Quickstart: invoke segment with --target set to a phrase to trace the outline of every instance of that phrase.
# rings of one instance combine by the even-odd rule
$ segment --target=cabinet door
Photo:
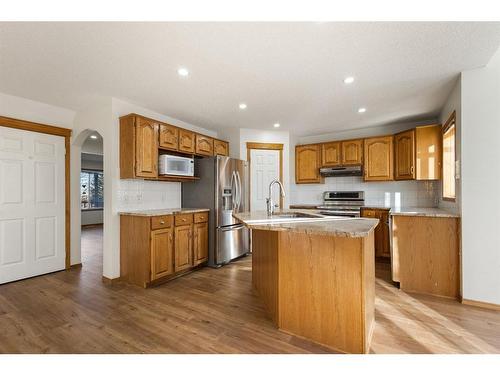
[[[194,231],[193,248],[194,262],[194,266],[204,262],[208,260],[208,225],[207,221],[202,223],[197,223],[193,225]]]
[[[442,132],[441,125],[434,125],[417,127],[415,136],[416,140],[416,180],[438,180],[441,178],[442,138]]]
[[[207,156],[211,156],[214,154],[213,149],[214,146],[213,139],[209,137],[198,134],[196,134],[196,151],[195,149],[196,154]]]
[[[152,120],[148,120],[138,117],[136,121],[136,148],[135,173],[137,177],[158,177],[158,124]]]
[[[341,164],[341,142],[328,142],[330,143],[325,143],[321,145],[322,157],[322,166],[328,167],[337,166]]]
[[[183,152],[190,153],[194,153],[195,151],[195,134],[192,132],[183,129],[179,129],[178,150]]]
[[[184,225],[182,226],[175,226],[175,233],[175,272],[181,271],[192,267],[193,262],[192,247],[192,225]]]
[[[223,141],[214,139],[214,155],[218,155],[227,156],[229,155],[229,146],[228,142]]]
[[[395,160],[395,180],[406,180],[415,179],[415,130],[414,129],[394,135]]]
[[[178,148],[178,137],[179,129],[173,126],[165,124],[160,124],[159,135],[159,147],[167,149],[176,151]]]
[[[173,228],[168,228],[166,229],[157,230],[151,232],[151,279],[154,280],[172,274],[174,271],[173,256]]]
[[[380,222],[377,228],[378,234],[376,241],[378,243],[377,250],[377,255],[383,257],[390,257],[390,251],[389,228],[389,211],[380,210],[378,217]]]
[[[365,170],[364,181],[385,181],[393,179],[393,136],[381,137],[369,138],[364,140],[364,166]]]
[[[320,157],[320,145],[316,144],[311,145],[306,145],[296,146],[295,161],[295,179],[297,184],[304,183],[320,183],[323,181],[319,173]]]
[[[363,139],[359,140],[342,141],[342,165],[357,165],[362,164],[363,160]]]

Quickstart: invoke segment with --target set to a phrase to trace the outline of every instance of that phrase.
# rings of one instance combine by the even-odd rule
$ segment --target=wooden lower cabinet
[[[194,266],[204,262],[208,260],[208,222],[203,222],[201,223],[197,223],[193,224],[193,260]]]
[[[191,224],[187,225],[177,226],[175,228],[175,273],[189,268],[192,266],[192,261],[193,257],[192,254],[193,246],[192,237],[193,229]]]
[[[208,211],[198,213],[173,215],[151,216],[120,215],[120,280],[144,287],[149,287],[159,282],[168,280],[205,263],[208,259]]]
[[[390,245],[389,218],[389,210],[381,209],[362,209],[361,216],[369,218],[375,218],[379,219],[379,223],[375,230],[375,234],[374,238],[375,242],[375,257],[381,257],[390,258]]]
[[[173,245],[173,231],[171,227],[166,229],[163,229],[152,231],[151,236],[151,279],[154,280],[170,275],[174,272],[174,261],[173,256],[174,252]]]

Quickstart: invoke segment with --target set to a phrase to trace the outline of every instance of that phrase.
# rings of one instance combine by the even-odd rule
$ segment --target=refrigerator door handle
[[[237,180],[238,188],[238,204],[237,211],[239,212],[241,206],[242,200],[242,185],[241,178],[239,172],[240,171],[236,171]]]

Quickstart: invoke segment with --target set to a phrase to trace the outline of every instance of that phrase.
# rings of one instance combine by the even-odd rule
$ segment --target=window
[[[81,209],[88,209],[103,208],[103,173],[99,171],[82,170],[80,178],[81,192]]]
[[[454,201],[456,196],[455,193],[455,135],[456,129],[455,118],[455,112],[453,112],[443,128],[443,148],[442,146],[443,154],[443,200],[450,200]]]

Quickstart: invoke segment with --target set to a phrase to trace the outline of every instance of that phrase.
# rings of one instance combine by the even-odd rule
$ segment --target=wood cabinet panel
[[[174,269],[176,273],[177,272],[190,268],[193,264],[193,256],[192,252],[193,248],[192,243],[192,225],[183,225],[174,227],[175,233],[175,265]]]
[[[320,159],[320,144],[313,144],[311,145],[304,145],[296,146],[295,159],[295,179],[297,184],[306,183],[321,183],[323,180],[319,173]]]
[[[162,216],[156,216],[151,218],[151,229],[153,230],[167,228],[172,226],[172,215],[166,215]]]
[[[341,159],[341,142],[328,142],[330,143],[325,143],[321,145],[321,152],[322,156],[321,161],[322,166],[326,167],[330,167],[337,166],[341,165],[342,160]]]
[[[415,179],[415,129],[410,130],[395,135],[394,138],[395,165],[394,178],[397,180],[408,180]]]
[[[377,137],[365,139],[364,144],[364,166],[365,172],[364,177],[365,181],[382,181],[393,180],[393,136],[385,136],[383,137]]]
[[[202,212],[200,213],[195,213],[194,216],[194,223],[198,223],[207,222],[208,220],[208,218],[209,212]]]
[[[227,142],[215,139],[213,140],[214,144],[214,155],[228,156],[229,154],[229,143]]]
[[[375,243],[375,255],[378,257],[390,257],[389,225],[388,223],[389,219],[389,211],[380,209],[362,209],[361,214],[362,217],[373,218],[379,219],[379,223],[375,229],[374,233]]]
[[[424,126],[415,128],[416,146],[416,180],[438,180],[441,178],[442,158],[442,133],[441,124]]]
[[[151,234],[151,279],[155,280],[173,273],[174,272],[173,253],[173,228],[169,228],[152,231]]]
[[[208,259],[208,222],[197,223],[193,224],[193,249],[194,265],[197,265],[207,261]]]
[[[178,143],[179,129],[174,126],[166,124],[160,124],[159,131],[159,147],[166,149],[177,151],[178,149]]]
[[[212,156],[214,153],[214,142],[213,138],[212,138],[198,134],[196,134],[196,151],[195,149],[196,154],[207,156]]]
[[[342,144],[342,150],[341,154],[342,156],[341,161],[342,159],[342,165],[358,165],[363,163],[363,139],[359,139],[355,140],[342,141],[341,146]]]
[[[137,117],[135,127],[136,136],[135,153],[136,158],[135,163],[135,175],[138,177],[158,177],[158,125],[156,122],[139,117]]]
[[[187,130],[181,129],[179,129],[178,148],[179,151],[189,153],[194,153],[195,151],[195,133],[192,132]]]
[[[193,214],[178,214],[176,215],[175,216],[175,226],[184,225],[185,225],[193,223]]]

